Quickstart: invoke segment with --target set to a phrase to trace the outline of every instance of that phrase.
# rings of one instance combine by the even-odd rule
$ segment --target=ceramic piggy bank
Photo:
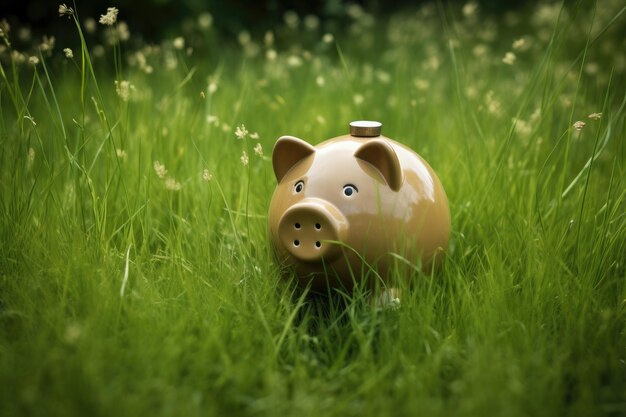
[[[323,290],[327,285],[351,288],[364,277],[379,277],[386,281],[390,264],[401,259],[426,268],[431,267],[448,243],[451,228],[449,209],[446,194],[436,174],[426,162],[410,148],[381,135],[381,123],[361,121],[350,123],[350,134],[326,140],[315,147],[296,137],[282,136],[275,144],[272,157],[274,171],[278,184],[270,203],[269,218],[270,237],[279,262],[292,268],[303,285],[311,284],[314,290]],[[370,273],[373,268],[377,274]]]

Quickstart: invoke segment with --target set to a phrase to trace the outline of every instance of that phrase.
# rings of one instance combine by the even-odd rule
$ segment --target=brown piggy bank
[[[439,179],[429,165],[411,149],[380,134],[381,123],[364,121],[350,123],[350,134],[327,140],[314,147],[303,140],[290,136],[282,136],[275,144],[272,157],[274,171],[278,184],[271,201],[269,212],[269,226],[270,238],[280,263],[294,269],[300,283],[321,291],[330,286],[350,289],[365,277],[380,279],[387,285],[387,272],[392,263],[408,261],[425,269],[438,259],[448,242],[451,225],[447,198]]]

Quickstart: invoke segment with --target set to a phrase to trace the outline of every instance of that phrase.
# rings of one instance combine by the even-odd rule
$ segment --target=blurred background
[[[127,22],[133,35],[141,34],[144,39],[149,41],[158,39],[184,24],[185,20],[195,18],[198,14],[209,12],[212,17],[212,25],[218,32],[228,35],[234,35],[245,29],[253,33],[265,31],[274,27],[295,14],[299,19],[308,16],[316,16],[320,25],[324,30],[340,31],[343,23],[355,6],[359,7],[374,15],[381,17],[401,10],[418,8],[426,1],[414,0],[279,0],[232,0],[228,1],[214,0],[114,0],[112,1],[79,1],[74,4],[70,1],[66,1],[67,6],[76,8],[82,20],[88,17],[97,18],[106,12],[107,7],[117,7],[120,11],[119,20]],[[11,25],[20,26],[27,24],[36,36],[49,30],[61,34],[63,29],[69,28],[59,18],[57,11],[62,0],[57,3],[46,0],[12,1],[4,3],[0,14],[0,18],[6,18]],[[536,0],[528,1],[505,2],[497,0],[480,0],[476,2],[483,12],[497,14],[536,3]],[[443,3],[444,6],[466,2],[450,0]],[[57,27],[62,28],[60,32],[55,31]]]

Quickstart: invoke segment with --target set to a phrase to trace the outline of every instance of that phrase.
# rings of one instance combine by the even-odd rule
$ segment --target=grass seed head
[[[109,7],[106,14],[101,16],[99,20],[99,23],[109,26],[114,25],[117,20],[117,18],[119,11],[116,7]]]
[[[164,179],[167,174],[167,171],[166,167],[157,160],[158,161],[154,161],[153,166],[156,174],[160,179]]]
[[[207,29],[211,27],[213,22],[213,17],[210,13],[206,12],[199,14],[198,21],[198,26],[202,29]]]
[[[91,34],[95,33],[96,29],[96,22],[94,18],[90,17],[88,17],[84,22],[85,31],[90,34]]]
[[[249,133],[244,124],[240,124],[242,125],[236,127],[235,134],[235,136],[239,139],[245,139],[248,135]]]
[[[59,15],[59,17],[66,16],[69,18],[74,14],[74,10],[70,7],[66,6],[66,4],[60,4],[58,9]]]
[[[51,52],[54,48],[56,41],[55,37],[53,36],[47,37],[49,36],[44,35],[42,39],[42,43],[38,46],[42,52],[51,53]]]
[[[173,44],[174,48],[178,50],[182,50],[185,46],[185,40],[182,36],[178,36],[180,37],[176,37],[173,41]]]
[[[262,157],[263,155],[263,151],[261,143],[257,143],[254,148],[254,151],[257,156]]]
[[[503,63],[509,65],[513,65],[516,60],[516,55],[512,52],[508,51],[510,52],[506,52],[506,53],[502,60]]]
[[[182,185],[173,178],[172,177],[168,177],[165,181],[165,187],[167,190],[174,191],[178,191],[182,189]]]

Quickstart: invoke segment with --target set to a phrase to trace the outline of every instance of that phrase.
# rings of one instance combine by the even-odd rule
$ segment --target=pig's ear
[[[297,163],[301,160],[312,154],[316,151],[315,147],[300,139],[292,136],[282,136],[277,141],[274,146],[272,154],[273,169],[278,182],[280,182],[287,172]]]
[[[400,189],[402,182],[402,172],[399,160],[392,146],[386,141],[379,139],[371,139],[363,144],[355,153],[355,157],[370,164],[380,172],[392,190],[397,191]]]

